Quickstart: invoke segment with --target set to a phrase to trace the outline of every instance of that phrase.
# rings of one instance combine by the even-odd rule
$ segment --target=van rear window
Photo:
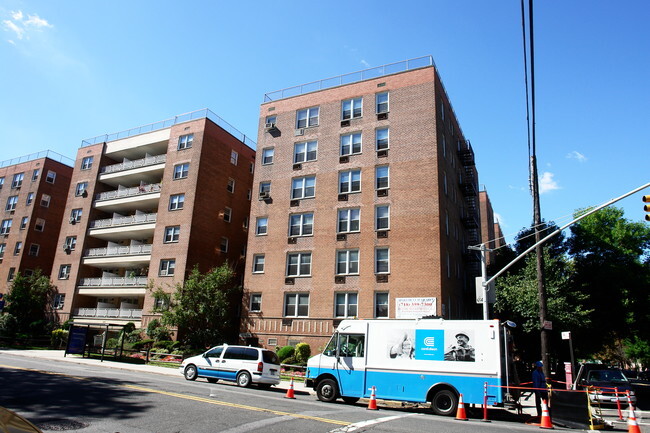
[[[262,352],[263,358],[263,362],[271,364],[275,364],[278,365],[280,364],[279,359],[276,353],[271,351],[265,350]]]

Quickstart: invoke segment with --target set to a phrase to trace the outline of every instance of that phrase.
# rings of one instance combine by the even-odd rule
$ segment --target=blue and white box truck
[[[420,403],[430,403],[433,412],[440,415],[455,415],[460,393],[465,404],[483,404],[485,383],[487,383],[488,405],[502,405],[508,398],[508,387],[516,385],[515,374],[510,357],[510,340],[508,326],[496,320],[393,319],[395,320],[342,320],[322,353],[310,358],[307,365],[306,384],[315,390],[320,401],[332,402],[341,397],[345,402],[353,403],[364,397],[370,397],[372,387],[376,388],[376,398],[381,399]]]

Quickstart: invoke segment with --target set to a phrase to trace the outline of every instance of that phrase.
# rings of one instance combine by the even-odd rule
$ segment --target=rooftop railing
[[[388,64],[342,75],[291,87],[265,94],[264,98],[264,102],[272,101],[300,95],[325,89],[367,80],[397,73],[431,66],[435,66],[432,56],[425,56],[398,62]]]
[[[38,159],[44,158],[48,158],[58,162],[62,163],[71,167],[74,167],[75,161],[70,158],[49,150],[39,152],[27,155],[0,162],[0,168],[18,164]]]
[[[102,201],[134,196],[145,194],[157,193],[161,191],[161,186],[160,182],[155,184],[150,184],[110,191],[100,193],[95,196],[95,201]]]
[[[92,248],[85,251],[84,258],[104,257],[113,256],[126,256],[151,254],[152,248],[152,244],[145,244],[141,245],[124,246],[110,247]]]
[[[110,134],[106,134],[83,140],[81,147],[84,147],[100,143],[113,141],[168,128],[174,125],[189,121],[203,118],[207,118],[229,133],[234,137],[255,150],[256,143],[234,127],[213,112],[206,108],[206,109],[199,110],[175,116],[172,118],[126,130]]]
[[[147,276],[137,276],[135,277],[108,277],[86,278],[81,278],[79,282],[79,287],[145,287],[148,282]]]
[[[165,163],[166,159],[166,154],[151,156],[136,160],[130,161],[126,161],[121,163],[105,166],[100,168],[100,174],[109,174],[131,169],[154,165],[158,164]]]
[[[90,222],[90,228],[92,229],[122,226],[156,222],[157,218],[157,213],[147,213],[149,214],[144,214],[125,216],[110,218],[108,219],[94,220]]]

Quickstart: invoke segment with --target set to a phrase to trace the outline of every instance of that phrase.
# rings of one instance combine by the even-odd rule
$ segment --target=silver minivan
[[[280,362],[275,352],[265,349],[252,347],[229,345],[225,344],[208,349],[204,354],[184,359],[180,367],[180,371],[187,380],[195,380],[199,377],[204,377],[211,383],[216,383],[219,379],[234,382],[241,387],[247,387],[252,384],[256,384],[261,387],[269,387],[280,383]]]

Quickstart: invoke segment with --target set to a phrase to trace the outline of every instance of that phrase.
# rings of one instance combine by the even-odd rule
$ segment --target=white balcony
[[[144,244],[142,245],[120,246],[113,246],[89,249],[84,252],[83,259],[83,264],[102,268],[107,266],[118,267],[125,267],[129,268],[147,266],[151,259],[152,244]]]
[[[73,314],[75,318],[90,318],[113,319],[133,319],[140,320],[142,316],[142,309],[131,309],[109,308],[78,308],[80,309],[75,309]]]
[[[126,188],[121,188],[116,190],[104,192],[96,195],[94,205],[98,209],[109,212],[115,212],[134,211],[138,209],[152,209],[157,208],[160,197],[161,183],[155,183]]]
[[[148,282],[147,276],[137,276],[135,277],[107,277],[85,278],[80,279],[77,289],[79,295],[110,296],[120,296],[124,297],[137,296],[145,296]]]
[[[105,166],[100,168],[99,180],[104,183],[114,186],[141,183],[139,182],[154,183],[159,182],[163,175],[166,158],[166,154],[151,156],[131,161],[128,160],[121,163]]]
[[[146,214],[142,214],[126,216],[119,216],[107,219],[90,221],[89,235],[98,238],[110,241],[117,241],[123,239],[147,239],[153,236],[157,217],[157,213],[150,213]]]

